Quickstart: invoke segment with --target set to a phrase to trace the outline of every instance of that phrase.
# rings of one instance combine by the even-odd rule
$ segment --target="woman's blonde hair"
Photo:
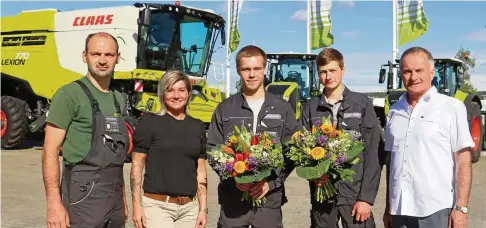
[[[159,81],[158,86],[158,96],[160,104],[161,107],[159,112],[155,114],[162,115],[163,115],[167,113],[167,107],[164,101],[165,99],[165,92],[171,88],[176,83],[182,80],[185,84],[187,90],[189,94],[189,96],[192,94],[192,89],[189,77],[183,72],[178,70],[172,70],[166,72]],[[190,98],[190,97],[188,97],[188,101],[185,105],[184,110],[186,113]]]

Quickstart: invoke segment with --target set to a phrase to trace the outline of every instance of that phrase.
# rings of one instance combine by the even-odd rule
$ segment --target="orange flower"
[[[325,124],[321,125],[321,127],[320,127],[322,132],[325,134],[330,134],[332,131],[332,126],[328,125],[323,125]]]
[[[243,173],[246,169],[246,165],[245,162],[241,161],[239,161],[234,164],[234,168],[235,172],[237,172],[239,174]]]
[[[311,150],[311,155],[313,159],[318,160],[323,158],[326,152],[324,148],[320,147],[316,147]]]
[[[337,132],[336,131],[336,124],[333,124],[331,134],[330,132],[330,137],[333,138],[335,137]]]
[[[222,150],[226,153],[230,155],[234,154],[234,152],[230,147],[223,145],[222,148]]]

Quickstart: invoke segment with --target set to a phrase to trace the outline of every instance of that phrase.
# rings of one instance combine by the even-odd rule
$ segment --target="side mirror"
[[[221,31],[221,44],[224,45],[226,44],[226,38],[225,27],[223,27]]]
[[[151,22],[151,9],[150,11],[149,6],[147,6],[142,10],[141,19],[139,19],[139,24],[141,24],[145,26],[150,26]]]
[[[458,66],[456,74],[457,74],[457,80],[459,84],[463,84],[464,82],[464,68],[462,66]]]
[[[379,76],[379,82],[380,84],[384,83],[386,75],[386,69],[380,69]]]

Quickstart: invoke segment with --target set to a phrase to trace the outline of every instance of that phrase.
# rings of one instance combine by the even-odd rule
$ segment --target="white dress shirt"
[[[474,146],[469,130],[465,105],[458,99],[437,93],[436,87],[432,87],[419,101],[411,112],[405,93],[399,99],[390,109],[386,129],[385,150],[391,152],[390,169],[390,214],[395,215],[403,215],[419,217],[427,216],[446,208],[452,208],[455,202],[455,168],[454,153],[464,148]]]

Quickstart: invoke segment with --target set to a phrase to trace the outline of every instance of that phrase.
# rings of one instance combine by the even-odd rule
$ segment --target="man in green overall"
[[[129,142],[128,132],[121,112],[125,103],[122,94],[109,89],[110,82],[115,66],[119,60],[118,44],[115,38],[109,34],[100,32],[88,35],[82,57],[84,61],[88,66],[88,72],[86,76],[76,81],[63,86],[57,91],[52,100],[47,121],[44,148],[42,159],[43,178],[46,192],[47,204],[47,227],[104,227],[117,228],[125,226],[128,213],[124,189],[123,166],[128,152]],[[59,160],[58,155],[60,146],[62,146],[63,168],[61,186],[59,179]]]

